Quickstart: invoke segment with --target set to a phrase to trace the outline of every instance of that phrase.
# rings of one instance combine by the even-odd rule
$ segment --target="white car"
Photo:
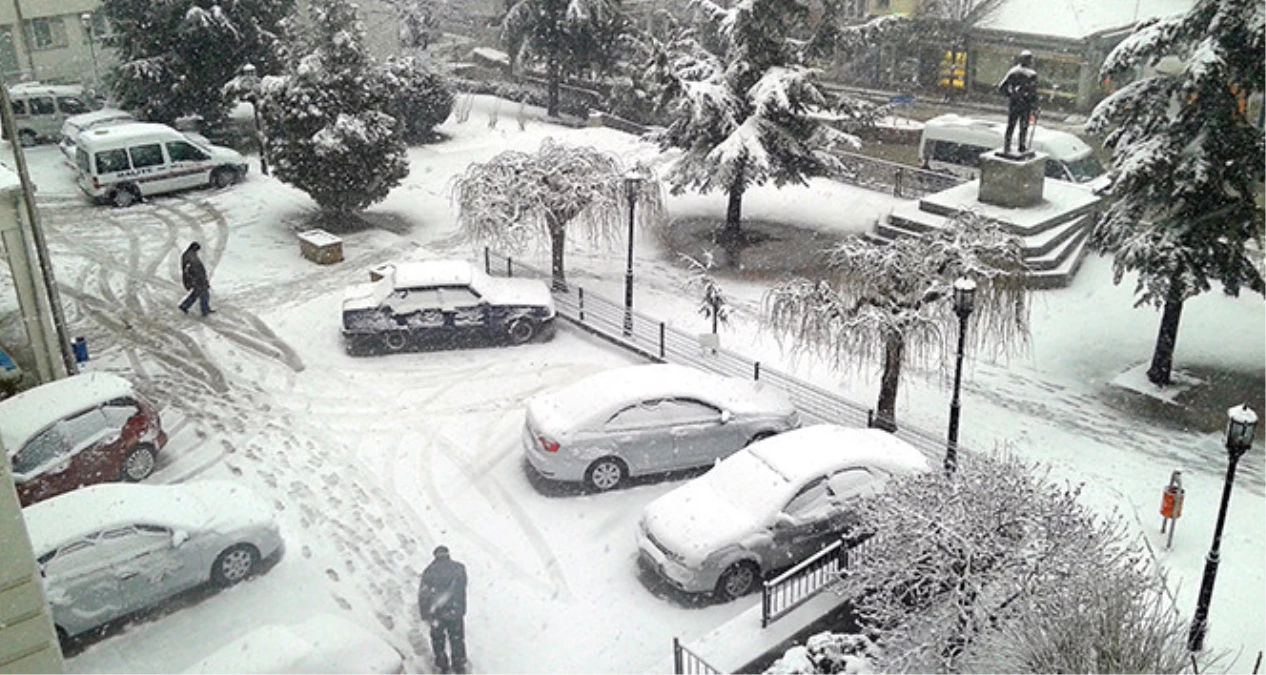
[[[91,129],[137,121],[135,116],[126,111],[110,108],[104,108],[99,110],[72,116],[66,119],[60,130],[59,147],[69,166],[75,168],[75,155],[77,138],[83,132]]]
[[[614,489],[629,477],[709,466],[717,460],[728,456],[752,442],[800,426],[798,411],[784,392],[761,381],[723,376],[676,364],[647,364],[607,370],[535,396],[527,401],[523,442],[528,462],[541,476],[554,481],[584,482],[597,491]]]
[[[226,587],[244,580],[260,569],[261,561],[281,555],[284,545],[270,505],[244,486],[226,480],[172,485],[154,485],[111,483],[84,487],[22,509],[59,637],[70,638],[137,611],[151,607],[180,592],[208,583]]]
[[[330,614],[318,614],[292,625],[270,624],[255,628],[217,650],[184,672],[192,674],[237,673],[404,673],[403,655],[381,636],[351,620]]]
[[[646,505],[637,534],[640,565],[655,572],[678,589],[692,593],[712,593],[726,600],[755,591],[765,574],[796,564],[816,552],[853,524],[853,501],[879,491],[892,477],[929,471],[928,462],[919,450],[885,431],[816,424],[762,440],[718,463],[712,470]]]
[[[493,342],[521,343],[552,337],[556,310],[549,288],[541,280],[493,277],[471,263],[460,260],[432,260],[383,265],[371,273],[372,282],[351,287],[346,290],[342,309],[342,333],[349,353],[396,351],[425,344],[451,347]]]

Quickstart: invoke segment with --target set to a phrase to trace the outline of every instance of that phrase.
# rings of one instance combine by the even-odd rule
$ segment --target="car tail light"
[[[555,453],[559,451],[561,445],[557,442],[553,441],[542,435],[537,439],[544,451],[550,453]]]

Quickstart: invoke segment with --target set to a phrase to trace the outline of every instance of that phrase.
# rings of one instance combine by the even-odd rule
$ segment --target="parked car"
[[[26,505],[91,484],[113,481],[140,481],[152,474],[158,453],[168,442],[157,409],[126,380],[116,375],[103,372],[90,372],[47,383],[0,401],[0,437],[6,449],[21,503]]]
[[[814,425],[762,440],[718,463],[712,470],[647,504],[638,528],[639,563],[679,589],[691,593],[711,593],[723,599],[737,598],[756,589],[765,574],[799,563],[836,538],[855,521],[854,501],[877,492],[893,477],[929,471],[929,464],[919,450],[891,434],[877,429],[856,429],[830,425]]]
[[[530,465],[542,476],[557,481],[585,482],[595,490],[611,490],[633,476],[708,466],[754,441],[800,426],[799,414],[785,393],[763,382],[722,376],[675,364],[646,364],[603,371],[563,387],[534,396],[527,403],[523,442]]]
[[[239,583],[256,572],[264,559],[281,554],[284,545],[270,504],[243,486],[226,480],[169,485],[106,484],[86,487],[22,509],[59,638],[70,638],[140,610],[150,608],[183,591],[209,583],[224,587]]]
[[[77,139],[80,134],[91,129],[136,121],[135,117],[129,112],[112,108],[105,108],[94,111],[72,116],[66,119],[61,128],[59,140],[59,148],[72,168],[75,166],[75,152]]]
[[[220,648],[185,671],[190,674],[241,673],[368,673],[391,674],[405,672],[403,658],[400,652],[378,634],[349,619],[330,614],[316,614],[296,624],[287,625],[271,624],[260,626]]]
[[[403,263],[376,268],[371,278],[377,277],[374,281],[348,288],[343,301],[342,332],[348,351],[352,353],[387,351],[396,352],[411,346],[429,345],[454,346],[491,342],[521,343],[552,337],[556,310],[548,287],[539,280],[492,277],[474,265],[462,260],[438,260]]]
[[[964,117],[954,114],[945,114],[926,121],[920,139],[919,156],[924,169],[948,173],[971,180],[979,177],[980,154],[1002,148],[1005,137],[1005,123]],[[1041,126],[1033,130],[1032,149],[1048,155],[1044,176],[1057,180],[1085,185],[1096,190],[1106,186],[1108,182],[1103,168],[1091,148],[1075,135]]]
[[[29,82],[10,86],[8,91],[19,142],[22,146],[32,146],[44,139],[54,138],[68,117],[89,112],[94,108],[93,102],[80,85],[55,85],[36,82]]]

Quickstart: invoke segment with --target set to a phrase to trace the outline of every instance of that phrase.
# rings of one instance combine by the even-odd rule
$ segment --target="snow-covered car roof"
[[[551,430],[597,420],[625,406],[649,399],[673,397],[693,397],[716,403],[734,411],[764,411],[789,414],[795,409],[783,392],[763,382],[723,376],[677,364],[642,364],[605,370],[536,396],[528,402],[533,414],[542,427]]]
[[[462,260],[433,260],[431,261],[415,261],[395,264],[392,276],[394,288],[411,288],[424,286],[469,285],[478,274],[470,263]]]
[[[67,118],[63,124],[62,130],[63,134],[77,133],[85,129],[110,123],[135,121],[135,116],[126,111],[112,108],[104,108],[95,111],[74,115]]]
[[[271,624],[256,628],[212,653],[185,671],[190,673],[403,673],[403,656],[383,638],[351,620],[330,614],[318,614],[299,623],[291,625]]]
[[[796,429],[761,440],[748,447],[747,451],[761,459],[774,470],[792,482],[797,482],[842,466],[865,465],[898,475],[911,474],[928,470],[928,461],[918,449],[890,433],[877,429],[850,428],[837,425],[819,424]]]
[[[24,508],[23,513],[34,552],[37,558],[67,543],[94,533],[135,524],[144,524],[186,531],[210,530],[225,531],[238,527],[271,521],[272,513],[269,505],[244,486],[230,481],[204,481],[175,485],[157,485],[122,483],[107,483],[83,487]]]
[[[134,389],[128,381],[112,373],[100,372],[89,372],[65,378],[44,384],[21,393],[0,402],[0,437],[9,456],[13,455],[35,434],[51,423],[100,403],[120,397],[132,395]]]

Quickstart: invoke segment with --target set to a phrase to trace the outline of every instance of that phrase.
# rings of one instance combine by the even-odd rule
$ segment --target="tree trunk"
[[[893,334],[886,338],[881,386],[876,413],[873,423],[873,427],[892,432],[897,430],[895,418],[895,408],[904,348],[903,338],[899,335]]]
[[[742,201],[744,192],[743,184],[740,177],[729,187],[726,217],[725,223],[716,237],[717,242],[725,253],[727,265],[732,268],[739,268],[743,240],[741,226]]]
[[[567,292],[567,286],[565,278],[564,262],[565,229],[563,225],[554,223],[550,217],[549,229],[551,241],[551,254],[552,286],[554,290]]]
[[[547,65],[547,115],[550,117],[559,117],[559,105],[561,76],[561,69],[559,60],[556,55],[550,55]]]
[[[1170,280],[1170,284],[1162,314],[1161,321],[1150,367],[1147,372],[1148,380],[1161,387],[1170,384],[1174,352],[1184,299],[1184,289],[1176,273]]]

